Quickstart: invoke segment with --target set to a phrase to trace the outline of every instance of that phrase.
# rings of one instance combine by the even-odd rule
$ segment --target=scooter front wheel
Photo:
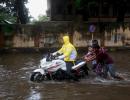
[[[30,78],[31,81],[36,82],[42,82],[44,79],[46,77],[39,72],[33,72]]]

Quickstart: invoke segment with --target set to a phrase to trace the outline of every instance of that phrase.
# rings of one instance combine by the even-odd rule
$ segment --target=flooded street
[[[109,81],[101,82],[95,81],[95,78],[88,77],[84,79],[79,82],[60,82],[48,81],[40,83],[34,83],[29,80],[30,75],[33,70],[36,69],[39,62],[42,57],[41,53],[29,53],[19,54],[21,53],[1,54],[0,57],[0,100],[130,100],[130,51],[119,51],[117,52],[112,52],[110,53],[115,61],[116,68],[118,72],[126,78],[126,80],[122,81]]]

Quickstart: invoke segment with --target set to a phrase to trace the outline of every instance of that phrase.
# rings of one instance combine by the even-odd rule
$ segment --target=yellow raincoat
[[[63,39],[64,44],[63,44],[62,48],[57,52],[59,53],[63,53],[64,57],[65,55],[64,61],[75,61],[75,60],[77,56],[77,52],[74,46],[70,43],[69,38],[69,36],[64,36]]]

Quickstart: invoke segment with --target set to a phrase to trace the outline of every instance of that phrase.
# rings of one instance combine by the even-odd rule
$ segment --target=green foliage
[[[50,20],[49,17],[48,17],[45,15],[40,15],[39,14],[38,19],[33,19],[32,22],[33,23],[41,22],[45,22]]]
[[[16,17],[10,15],[9,13],[1,12],[0,15],[0,22],[2,23],[3,20],[8,20],[10,22],[15,23],[16,21]]]
[[[7,24],[5,25],[4,25],[2,30],[3,30],[4,33],[11,34],[12,30],[13,32],[13,27],[12,29],[11,25]]]
[[[29,0],[0,0],[0,20],[7,20],[13,22],[15,22],[25,24],[29,21],[28,14],[28,10],[25,5],[28,1]]]
[[[80,8],[81,6],[81,0],[76,0],[75,3],[76,8]]]
[[[96,1],[92,1],[88,3],[88,7],[93,6],[98,6],[98,3]]]
[[[49,18],[47,16],[43,15],[39,15],[38,17],[38,21],[43,21],[41,22],[48,21],[49,21]]]

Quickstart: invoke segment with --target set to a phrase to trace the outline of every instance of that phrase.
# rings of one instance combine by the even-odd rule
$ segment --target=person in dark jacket
[[[124,78],[120,76],[116,73],[114,65],[114,62],[111,56],[105,51],[108,51],[104,48],[101,48],[98,43],[97,40],[94,40],[93,44],[92,42],[92,46],[94,54],[92,56],[88,57],[85,58],[86,61],[94,61],[92,60],[96,59],[97,66],[98,64],[102,64],[103,68],[103,70],[104,76],[102,77],[107,78],[108,77],[108,73],[110,73],[111,77],[114,78],[118,79],[122,79]]]

